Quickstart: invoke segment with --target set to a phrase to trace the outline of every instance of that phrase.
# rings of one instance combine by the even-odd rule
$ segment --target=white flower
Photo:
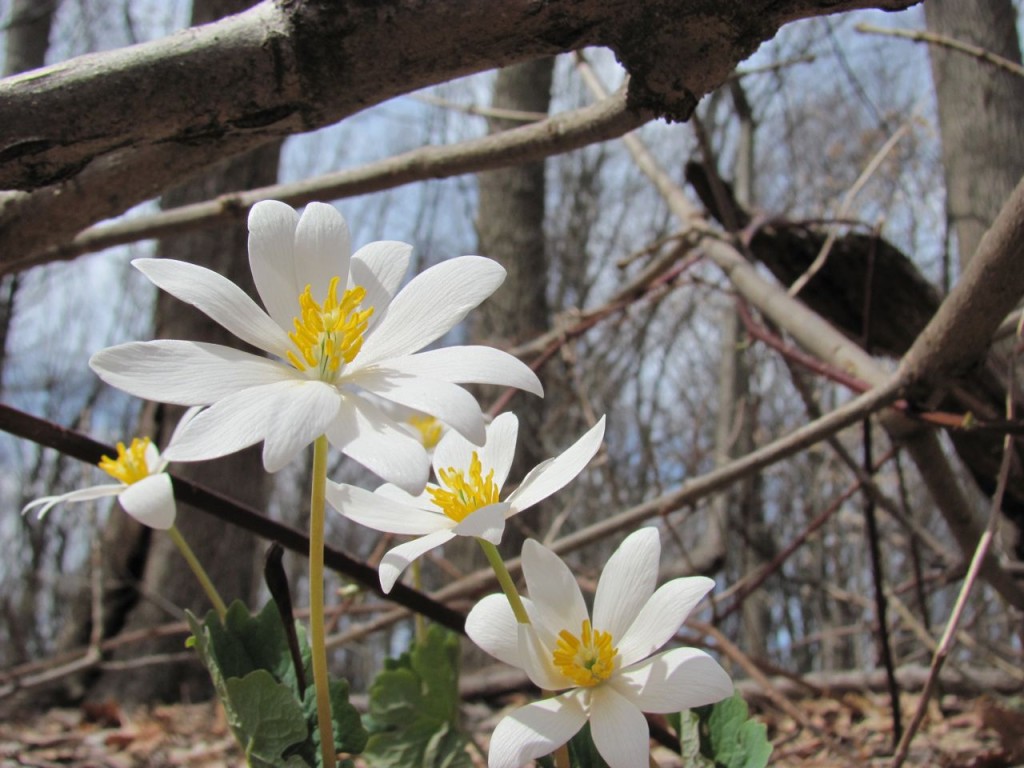
[[[524,602],[531,624],[517,624],[505,595],[489,595],[474,607],[467,618],[466,632],[475,643],[498,659],[525,670],[536,685],[545,691],[565,691],[559,695],[520,707],[498,723],[489,746],[489,768],[517,768],[532,759],[548,754],[570,740],[589,718],[594,743],[610,768],[632,768],[648,765],[649,729],[642,713],[670,713],[715,702],[732,694],[733,686],[726,672],[705,652],[691,648],[675,648],[652,655],[676,634],[690,612],[714,584],[706,577],[677,578],[655,590],[660,549],[657,529],[643,528],[627,537],[610,559],[600,575],[591,618],[574,575],[554,553],[531,539],[524,544],[522,558],[529,597]]]
[[[132,263],[160,288],[193,305],[242,340],[274,356],[276,360],[214,344],[175,340],[129,343],[98,352],[89,363],[105,382],[145,399],[206,407],[188,426],[167,456],[174,462],[216,458],[263,441],[263,466],[276,472],[323,433],[334,446],[390,482],[417,493],[427,480],[430,462],[422,446],[376,406],[368,393],[435,416],[477,443],[484,440],[484,421],[477,401],[459,383],[484,383],[515,386],[541,395],[540,381],[524,364],[504,352],[482,346],[455,347],[411,354],[441,337],[501,284],[506,272],[494,261],[474,256],[454,258],[426,270],[397,292],[409,264],[411,245],[388,241],[370,243],[351,255],[349,232],[343,217],[329,205],[312,203],[300,215],[283,203],[268,200],[254,205],[249,216],[249,255],[253,278],[266,312],[234,284],[213,271],[183,262],[163,259],[139,259]]]
[[[73,491],[60,495],[43,497],[27,504],[22,511],[23,515],[39,506],[38,515],[41,519],[53,506],[65,502],[82,502],[115,495],[123,509],[142,524],[158,530],[167,530],[174,524],[176,509],[171,479],[165,470],[167,462],[148,438],[134,438],[128,449],[121,441],[117,445],[118,456],[116,460],[104,455],[98,466],[119,482],[115,484],[98,485]]]
[[[541,501],[562,488],[580,473],[597,451],[602,441],[605,427],[604,418],[559,456],[542,463],[529,472],[517,488],[503,500],[499,496],[513,462],[518,432],[518,420],[513,413],[502,413],[486,427],[486,442],[478,448],[454,431],[446,432],[433,453],[433,466],[437,484],[429,484],[422,494],[413,496],[394,486],[385,484],[372,493],[356,487],[327,481],[327,500],[344,516],[375,530],[419,537],[392,549],[382,559],[379,570],[382,589],[388,593],[405,568],[417,557],[459,535],[481,538],[496,544],[500,541],[506,519]]]

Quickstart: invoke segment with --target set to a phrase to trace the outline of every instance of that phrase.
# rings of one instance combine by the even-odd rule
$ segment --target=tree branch
[[[83,254],[144,239],[159,238],[233,221],[244,221],[250,207],[261,200],[272,199],[283,201],[297,207],[313,201],[332,200],[380,191],[427,179],[439,179],[532,161],[617,137],[642,125],[654,117],[651,113],[629,109],[625,88],[600,102],[529,125],[448,146],[426,146],[356,168],[327,174],[310,179],[220,195],[213,199],[115,223],[94,226],[79,233],[70,241],[28,258],[22,253],[0,255],[0,274],[55,260],[67,260]]]
[[[900,10],[917,0],[732,0],[713,4],[672,0],[565,0],[540,4],[532,0],[506,0],[499,5],[471,0],[348,2],[267,0],[247,12],[146,44],[85,56],[0,82],[0,189],[17,190],[0,199],[0,254],[20,253],[24,258],[64,242],[92,223],[114,216],[218,160],[292,134],[329,125],[387,99],[471,73],[596,45],[610,47],[631,74],[629,105],[678,119],[687,119],[699,98],[727,79],[737,64],[791,20],[866,7]]]
[[[309,545],[306,535],[295,529],[266,517],[255,510],[203,486],[168,473],[172,478],[176,498],[230,524],[235,525],[302,555],[308,555]],[[54,449],[87,463],[97,464],[103,455],[116,455],[115,449],[76,431],[61,427],[0,403],[0,430]],[[463,632],[464,618],[462,614],[403,584],[396,584],[388,598],[459,632]],[[383,597],[376,570],[332,547],[325,547],[325,563],[328,567],[357,581],[366,588]]]

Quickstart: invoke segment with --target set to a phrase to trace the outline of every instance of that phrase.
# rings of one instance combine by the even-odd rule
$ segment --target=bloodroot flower
[[[25,506],[21,513],[28,513],[38,507],[38,515],[41,519],[48,511],[58,504],[66,502],[82,502],[115,495],[123,509],[142,524],[158,530],[169,530],[173,525],[177,514],[171,479],[165,471],[167,462],[148,438],[133,438],[129,448],[119,441],[117,445],[117,459],[104,456],[97,466],[119,482],[80,489],[59,495],[42,497]]]
[[[649,729],[643,713],[670,713],[715,702],[732,694],[733,684],[725,671],[705,652],[691,648],[675,648],[657,653],[676,633],[690,612],[714,584],[706,577],[677,578],[655,589],[660,551],[659,535],[655,528],[643,528],[627,537],[609,560],[599,579],[591,618],[575,577],[558,556],[532,539],[523,544],[522,560],[529,598],[522,598],[531,623],[519,625],[504,594],[486,596],[470,613],[465,626],[470,639],[496,658],[526,671],[533,682],[543,690],[562,693],[518,708],[498,723],[489,747],[489,768],[517,768],[564,745],[589,719],[594,745],[611,768],[633,768],[648,765]]]
[[[506,519],[541,501],[565,486],[580,473],[598,450],[604,435],[604,417],[558,457],[545,461],[529,472],[516,489],[502,499],[500,493],[512,465],[518,434],[518,420],[513,413],[502,413],[486,427],[486,441],[479,448],[454,431],[446,432],[434,450],[433,465],[437,483],[428,484],[422,495],[414,496],[394,486],[385,485],[372,493],[353,486],[327,482],[327,500],[342,514],[358,523],[379,531],[419,537],[389,550],[381,561],[379,571],[382,589],[388,593],[405,568],[421,555],[459,535],[475,537],[496,544],[500,541]]]
[[[138,259],[132,263],[155,284],[201,311],[242,340],[277,359],[214,344],[175,340],[128,343],[98,352],[89,363],[105,382],[147,400],[206,407],[185,429],[167,457],[172,461],[194,461],[219,457],[263,441],[263,465],[271,473],[284,467],[306,446],[325,433],[330,443],[386,480],[414,493],[422,490],[430,463],[422,444],[397,425],[373,400],[379,397],[436,417],[475,443],[484,442],[484,419],[475,398],[458,384],[479,383],[518,387],[541,395],[540,381],[524,364],[504,352],[474,345],[416,352],[445,334],[501,284],[506,271],[493,260],[472,256],[453,258],[426,270],[397,291],[410,261],[411,246],[396,241],[372,242],[351,255],[349,230],[342,216],[330,205],[311,203],[301,214],[277,200],[257,203],[249,214],[249,260],[265,312],[237,286],[212,270],[168,259]]]

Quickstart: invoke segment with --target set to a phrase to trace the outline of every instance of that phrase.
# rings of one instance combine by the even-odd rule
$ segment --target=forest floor
[[[112,702],[75,709],[57,709],[0,723],[0,768],[128,768],[186,766],[201,768],[245,765],[220,708],[215,703],[166,705],[127,710]],[[770,765],[797,768],[844,766],[886,766],[891,764],[892,720],[886,697],[877,694],[845,695],[840,699],[819,698],[794,701],[796,709],[785,715],[772,708],[754,712],[765,725],[775,748]],[[1003,706],[987,695],[974,699],[946,697],[931,706],[921,731],[916,735],[907,765],[946,768],[1000,768],[1024,764],[1024,713]],[[476,734],[487,734],[500,715],[481,704],[470,704],[466,712]],[[666,749],[658,748],[654,754],[661,768],[680,768],[679,759]],[[915,710],[919,697],[907,694],[901,701],[907,714]],[[798,712],[803,722],[799,727],[794,717]],[[481,767],[484,761],[475,754],[474,758]]]

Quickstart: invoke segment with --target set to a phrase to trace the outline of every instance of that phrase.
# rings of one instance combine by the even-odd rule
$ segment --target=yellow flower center
[[[147,438],[134,438],[129,448],[126,449],[123,441],[117,444],[118,457],[114,459],[104,455],[97,466],[122,483],[130,485],[149,476],[150,472],[145,453],[152,440]]]
[[[580,636],[574,635],[567,630],[560,631],[556,649],[553,653],[553,662],[556,668],[573,681],[577,686],[592,687],[609,678],[615,672],[617,657],[617,648],[612,645],[612,638],[610,633],[592,629],[590,620],[583,620]]]
[[[435,417],[427,415],[417,415],[409,418],[407,422],[419,432],[421,441],[425,448],[428,450],[435,448],[441,437],[442,433],[442,425]]]
[[[490,470],[485,478],[482,473],[482,466],[477,452],[473,451],[467,480],[465,471],[453,467],[438,470],[439,479],[447,488],[438,487],[426,489],[436,505],[451,519],[460,522],[476,510],[499,501],[499,489],[493,481],[494,469]]]
[[[290,351],[286,357],[297,370],[317,369],[322,380],[335,381],[342,362],[351,363],[361,349],[369,318],[373,313],[374,307],[359,311],[359,304],[365,299],[366,291],[361,285],[345,291],[341,299],[337,297],[339,278],[335,277],[330,280],[327,296],[322,305],[313,299],[309,284],[299,298],[301,314],[294,319],[295,331],[289,335],[302,357]]]

